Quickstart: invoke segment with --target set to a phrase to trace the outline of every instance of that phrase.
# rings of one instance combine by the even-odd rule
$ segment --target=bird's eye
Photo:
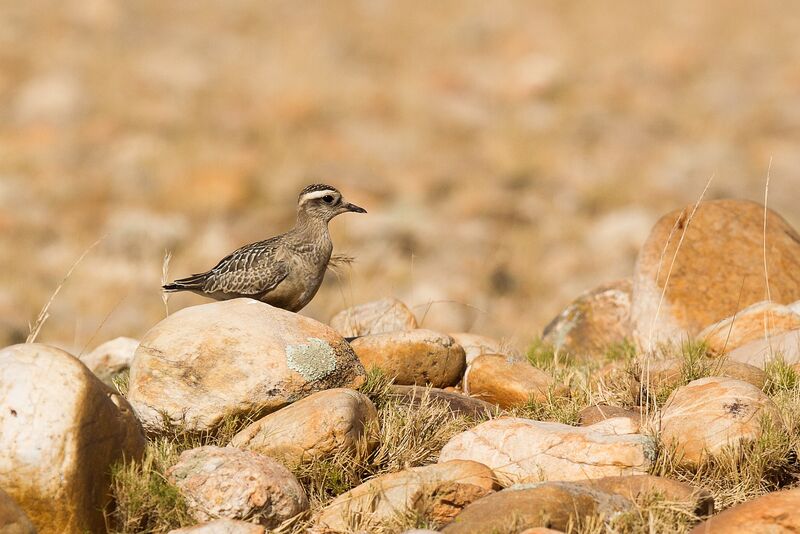
[[[325,204],[330,204],[334,201],[334,197],[331,195],[326,195],[322,197],[323,202],[327,203]]]

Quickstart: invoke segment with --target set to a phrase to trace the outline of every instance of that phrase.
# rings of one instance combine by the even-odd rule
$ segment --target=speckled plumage
[[[162,287],[165,292],[190,291],[219,300],[244,297],[253,298],[290,311],[299,311],[314,297],[322,282],[333,248],[328,228],[328,222],[337,215],[348,211],[366,213],[362,208],[345,202],[337,189],[324,184],[314,184],[302,190],[298,199],[298,214],[296,226],[286,233],[241,247],[224,258],[209,271],[178,280]]]

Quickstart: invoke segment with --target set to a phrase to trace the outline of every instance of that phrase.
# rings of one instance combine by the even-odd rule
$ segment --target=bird
[[[332,254],[333,248],[328,226],[331,219],[343,213],[368,213],[363,207],[347,202],[335,187],[324,184],[314,184],[303,188],[298,197],[296,224],[292,229],[282,234],[260,241],[242,246],[222,259],[210,270],[173,281],[161,287],[165,293],[188,291],[217,300],[225,300],[244,297],[258,300],[267,304],[293,312],[300,311],[312,300],[321,285]]]

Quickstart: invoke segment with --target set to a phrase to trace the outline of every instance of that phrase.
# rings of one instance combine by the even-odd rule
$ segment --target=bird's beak
[[[345,203],[344,208],[348,211],[358,213],[367,213],[367,211],[363,208],[354,204],[350,203]]]

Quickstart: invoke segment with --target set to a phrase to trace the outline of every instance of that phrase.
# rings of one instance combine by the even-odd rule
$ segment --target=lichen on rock
[[[318,338],[308,338],[309,344],[291,345],[286,346],[286,360],[289,368],[299,373],[308,381],[319,380],[326,377],[336,369],[336,355],[334,349],[327,343],[323,340]]]

